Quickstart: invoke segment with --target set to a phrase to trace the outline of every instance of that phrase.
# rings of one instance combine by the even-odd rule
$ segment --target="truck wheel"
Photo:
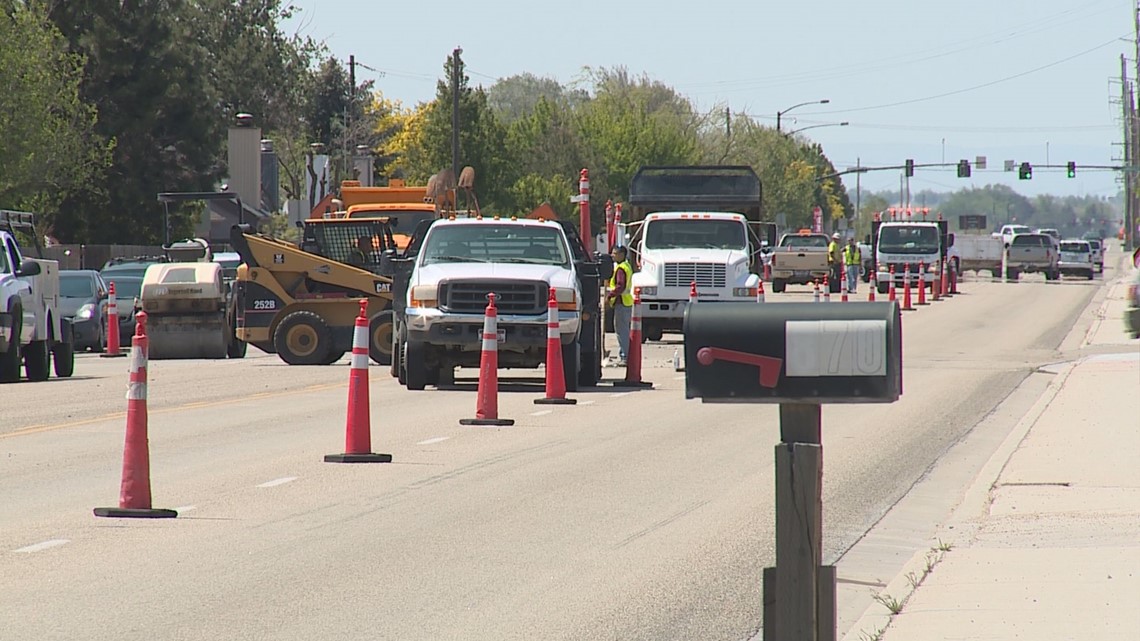
[[[599,378],[598,367],[599,369],[597,355],[592,353],[581,353],[580,358],[580,366],[578,374],[578,384],[579,388],[586,387],[594,387],[598,384]]]
[[[52,352],[55,375],[60,378],[67,378],[73,375],[74,371],[74,338],[73,329],[69,324],[65,324],[61,328],[64,339],[56,343],[52,348]]]
[[[646,324],[645,333],[646,340],[653,341],[660,341],[663,337],[663,327],[659,324],[654,323],[650,324]]]
[[[346,351],[339,351],[334,349],[330,350],[329,354],[321,364],[324,365],[331,365],[337,362],[345,355]]]
[[[20,367],[22,363],[20,337],[22,329],[22,311],[17,308],[12,311],[13,323],[11,336],[7,350],[0,357],[0,383],[9,383],[18,382],[20,378]]]
[[[48,340],[32,341],[27,347],[24,354],[24,364],[25,374],[29,381],[45,381],[49,376],[51,365],[51,352]]]
[[[332,343],[331,331],[323,319],[315,313],[304,311],[296,311],[287,315],[280,323],[274,333],[274,346],[282,360],[291,365],[315,365],[324,363],[329,355]]]
[[[880,282],[876,284],[878,294],[882,295],[886,295],[889,293],[890,283],[888,282]]]
[[[402,346],[396,337],[396,331],[393,332],[391,350],[392,356],[389,368],[391,377],[399,379],[401,375],[401,359]],[[401,379],[401,384],[404,384]]]
[[[394,316],[392,310],[385,310],[373,317],[369,323],[369,335],[370,339],[369,348],[370,358],[379,365],[389,365],[393,362],[392,353],[394,322]]]
[[[405,382],[407,389],[415,391],[424,390],[427,384],[428,372],[426,362],[426,344],[416,341],[409,341],[405,343],[404,358]]]
[[[829,291],[833,294],[841,292],[842,285],[842,281],[839,279],[829,279],[828,284]]]
[[[1094,278],[1094,271],[1093,269],[1089,269],[1087,273],[1087,280],[1093,280]]]
[[[1006,279],[1014,281],[1018,280],[1019,276],[1019,270],[1012,268],[1006,268]]]
[[[561,345],[561,354],[565,387],[567,392],[574,392],[578,391],[579,384],[580,358],[580,346],[576,341],[571,343]]]
[[[781,293],[785,292],[786,288],[786,281],[783,279],[773,279],[771,283],[773,292],[776,293]]]

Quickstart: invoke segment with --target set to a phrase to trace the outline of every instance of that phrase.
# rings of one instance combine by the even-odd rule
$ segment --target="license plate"
[[[497,343],[501,344],[505,343],[506,337],[506,329],[497,329]]]

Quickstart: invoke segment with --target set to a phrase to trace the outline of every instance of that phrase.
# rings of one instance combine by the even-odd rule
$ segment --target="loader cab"
[[[356,219],[341,218],[337,219],[308,219],[303,226],[300,246],[302,250],[363,269],[379,275],[390,275],[392,271],[392,262],[400,253],[391,228],[387,218],[360,218]]]

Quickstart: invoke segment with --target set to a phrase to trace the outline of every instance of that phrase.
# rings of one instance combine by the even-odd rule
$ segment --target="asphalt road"
[[[91,509],[117,505],[125,418],[126,361],[80,355],[74,379],[0,386],[0,640],[269,639],[487,639],[742,640],[760,629],[761,568],[774,564],[773,447],[780,439],[775,406],[707,405],[683,399],[683,379],[670,366],[677,343],[647,345],[645,375],[655,389],[629,392],[605,386],[575,394],[578,406],[537,407],[539,372],[502,372],[507,390],[500,394],[500,414],[517,422],[510,428],[460,427],[475,411],[474,379],[467,376],[453,389],[406,392],[380,367],[371,368],[372,449],[394,455],[391,465],[324,464],[323,455],[343,451],[348,359],[329,367],[291,367],[254,349],[241,361],[153,361],[149,368],[149,430],[154,506],[180,509],[177,520],[96,519]],[[832,562],[864,535],[931,467],[1036,368],[1057,359],[1059,346],[1105,281],[1048,283],[1032,274],[1016,285],[981,279],[961,283],[961,295],[904,314],[904,396],[898,404],[824,407],[824,557]],[[806,287],[768,300],[804,300]]]

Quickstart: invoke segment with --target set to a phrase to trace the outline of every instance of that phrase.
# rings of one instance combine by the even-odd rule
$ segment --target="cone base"
[[[368,453],[343,453],[341,454],[330,454],[324,456],[324,462],[341,463],[389,463],[393,461],[392,454]]]
[[[640,388],[652,388],[654,383],[646,381],[636,381],[620,380],[612,382],[612,386],[617,387]]]
[[[573,405],[577,403],[577,399],[559,398],[543,398],[532,401],[537,405]]]
[[[120,352],[115,354],[105,353],[99,354],[100,358],[113,358],[126,357],[128,354],[125,352],[120,351]]]
[[[178,516],[177,511],[168,509],[143,509],[121,508],[95,508],[93,512],[95,516],[101,517],[124,518],[174,518]]]
[[[460,419],[459,423],[462,425],[479,426],[509,426],[514,425],[514,419],[484,419],[474,418],[472,419]]]

